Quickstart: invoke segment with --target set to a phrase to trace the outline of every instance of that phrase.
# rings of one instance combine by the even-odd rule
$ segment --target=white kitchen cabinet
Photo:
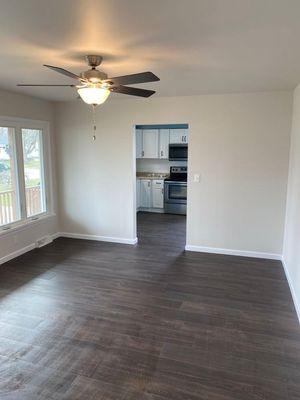
[[[151,129],[147,130],[143,130],[143,140],[142,158],[158,158],[159,144],[159,130],[157,129]]]
[[[141,188],[141,184],[140,179],[136,179],[136,209],[138,210],[140,207],[140,198]]]
[[[159,158],[162,159],[168,159],[169,157],[169,149],[170,137],[169,139],[170,134],[170,130],[168,129],[160,129],[159,134]]]
[[[142,158],[143,144],[143,131],[141,129],[137,129],[136,132],[136,158]]]
[[[155,208],[164,208],[164,181],[162,180],[152,180],[152,207]]]
[[[188,143],[188,133],[187,129],[170,129],[170,142],[171,144],[184,143]]]
[[[149,179],[140,179],[140,207],[145,208],[150,208],[151,206],[151,180]]]

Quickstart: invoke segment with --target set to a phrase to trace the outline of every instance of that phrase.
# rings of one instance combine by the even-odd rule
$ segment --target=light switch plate
[[[195,183],[199,183],[200,181],[200,174],[194,174],[194,176],[193,180]]]

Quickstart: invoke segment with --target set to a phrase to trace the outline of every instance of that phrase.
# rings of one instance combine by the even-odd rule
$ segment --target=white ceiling
[[[67,100],[76,98],[73,88],[17,88],[16,83],[73,83],[73,81],[41,66],[46,63],[66,68],[76,73],[87,69],[83,59],[84,54],[100,54],[104,56],[102,68],[110,76],[114,76],[150,70],[162,78],[159,83],[138,85],[156,90],[159,96],[293,89],[300,80],[300,0],[66,0],[0,0],[0,87],[11,90],[53,100]]]

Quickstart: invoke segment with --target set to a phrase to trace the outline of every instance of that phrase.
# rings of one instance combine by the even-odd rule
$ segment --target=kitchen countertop
[[[152,180],[164,179],[170,175],[167,173],[161,173],[143,172],[137,172],[136,175],[137,178],[142,179],[154,179]]]

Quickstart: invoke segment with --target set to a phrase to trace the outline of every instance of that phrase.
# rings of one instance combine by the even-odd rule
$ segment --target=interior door
[[[158,129],[155,129],[151,130],[143,130],[143,158],[158,158],[158,151],[159,137],[159,133]]]

